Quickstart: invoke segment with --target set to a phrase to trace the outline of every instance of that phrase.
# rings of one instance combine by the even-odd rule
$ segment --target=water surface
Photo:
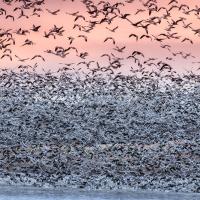
[[[159,192],[155,192],[133,191],[88,191],[67,190],[61,189],[41,189],[24,187],[5,187],[5,186],[0,188],[0,200],[56,200],[110,200],[164,200],[199,200],[200,198],[200,194],[188,193],[177,193]]]

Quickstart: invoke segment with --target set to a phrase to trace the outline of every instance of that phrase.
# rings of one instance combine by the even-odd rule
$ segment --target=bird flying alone
[[[192,40],[188,38],[184,38],[181,42],[183,42],[187,41],[191,43],[192,45],[193,43],[193,41]]]
[[[116,42],[115,41],[112,37],[108,37],[103,41],[106,42],[109,40],[111,40],[114,45],[115,45]]]
[[[1,56],[1,60],[2,59],[5,57],[8,57],[12,62],[12,58],[11,55],[7,54],[5,54]]]
[[[36,55],[32,57],[31,60],[38,58],[40,58],[45,62],[44,56],[43,58],[41,55]]]
[[[50,9],[46,9],[48,12],[49,13],[53,15],[57,15],[58,13],[59,11],[60,13],[60,9],[53,11],[48,10]]]
[[[136,38],[136,41],[138,41],[138,36],[135,34],[131,34],[130,33],[129,38],[134,37]]]

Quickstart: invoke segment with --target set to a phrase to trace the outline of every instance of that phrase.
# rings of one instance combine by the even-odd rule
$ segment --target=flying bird
[[[29,30],[32,30],[34,32],[38,32],[41,26],[39,25],[40,26],[35,26],[34,23],[32,29]]]
[[[105,42],[109,40],[111,40],[114,45],[115,45],[115,41],[112,37],[108,37],[103,41]]]
[[[178,3],[178,1],[176,0],[172,0],[167,4],[169,5],[173,3],[179,4]]]
[[[31,60],[35,59],[36,58],[40,58],[44,61],[45,61],[44,57],[43,57],[40,55],[36,55],[32,57]]]
[[[6,19],[11,18],[14,22],[14,19],[15,21],[14,16],[10,15],[8,15],[7,14]]]
[[[192,45],[193,43],[193,41],[192,40],[188,38],[184,38],[181,42],[189,41]]]
[[[46,9],[48,12],[49,13],[53,15],[57,15],[58,13],[59,11],[60,13],[60,9],[53,11],[48,10],[50,9]]]
[[[28,39],[27,38],[22,46],[29,45],[34,45],[34,43],[30,40]]]
[[[73,20],[76,21],[81,18],[82,19],[85,21],[86,20],[84,16],[80,15],[77,15],[75,19]]]
[[[87,36],[83,35],[78,35],[78,37],[82,38],[86,41],[84,42],[87,42]]]
[[[27,58],[23,59],[16,55],[14,56],[19,59],[18,60],[18,61],[23,62],[27,60],[29,60],[29,58]]]
[[[7,54],[3,54],[1,57],[2,60],[4,57],[8,57],[12,62],[12,58],[11,55]]]
[[[129,38],[134,37],[136,38],[136,41],[138,41],[138,35],[134,34],[130,34],[129,37]]]
[[[141,52],[137,51],[133,51],[132,54],[132,56],[138,55],[142,55],[140,56],[144,57],[144,54]]]
[[[111,29],[107,27],[105,28],[112,32],[114,33],[119,27],[119,26],[114,27],[116,28]]]
[[[125,46],[124,46],[120,48],[117,46],[113,49],[121,53],[123,52],[123,50],[127,47]]]

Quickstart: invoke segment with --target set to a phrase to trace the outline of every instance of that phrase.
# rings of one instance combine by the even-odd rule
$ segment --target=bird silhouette
[[[18,60],[18,61],[23,62],[27,61],[28,59],[29,61],[29,58],[25,58],[23,59],[16,55],[14,56],[19,59]]]
[[[130,34],[129,37],[129,38],[133,37],[137,38],[136,39],[137,42],[139,37],[137,36],[139,35],[134,34]]]
[[[9,54],[3,54],[1,57],[2,60],[4,58],[7,57],[12,61],[12,56]]]
[[[45,61],[44,57],[43,57],[40,55],[36,55],[32,57],[31,60],[38,58],[40,58],[44,61]]]
[[[86,43],[87,41],[87,36],[83,35],[78,35],[78,37],[83,38]]]
[[[123,52],[123,50],[127,47],[125,46],[121,47],[121,48],[117,46],[113,49],[121,53]]]
[[[10,18],[14,21],[15,20],[14,16],[10,15],[8,15],[7,14],[6,19]]]
[[[48,12],[49,13],[53,15],[57,15],[60,11],[60,9],[53,11],[48,10],[50,9],[46,9]]]
[[[120,26],[118,26],[114,27],[113,29],[111,29],[107,27],[105,28],[112,32],[114,33],[119,27]]]
[[[40,26],[35,26],[34,23],[32,29],[29,30],[32,30],[34,32],[38,32],[41,26],[39,25]]]
[[[103,41],[105,42],[109,40],[111,40],[114,45],[115,45],[116,42],[115,42],[114,38],[110,37],[108,37]]]
[[[193,41],[192,40],[188,38],[184,38],[181,42],[189,41],[192,45],[193,43]]]
[[[21,46],[27,46],[25,45],[31,46],[29,45],[34,45],[33,41],[32,41],[28,39],[27,39],[23,42],[25,43]]]

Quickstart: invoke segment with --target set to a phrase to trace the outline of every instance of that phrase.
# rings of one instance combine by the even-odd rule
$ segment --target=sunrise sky
[[[85,4],[80,0],[74,0],[74,3],[70,0],[47,0],[40,6],[34,6],[37,8],[42,8],[42,11],[36,11],[40,16],[32,15],[34,8],[28,9],[24,9],[24,14],[30,18],[23,17],[18,19],[21,10],[12,11],[17,7],[21,7],[23,3],[14,1],[8,4],[1,0],[0,8],[5,9],[6,14],[0,12],[1,27],[0,34],[9,28],[15,39],[15,44],[8,47],[11,51],[12,61],[7,57],[0,58],[0,68],[8,67],[13,68],[19,65],[24,64],[34,65],[36,63],[46,69],[50,69],[55,70],[62,65],[61,63],[77,63],[83,61],[87,61],[94,60],[100,63],[106,63],[108,58],[100,58],[103,53],[112,53],[118,57],[124,58],[122,69],[125,70],[129,67],[134,65],[133,59],[125,59],[135,51],[140,51],[144,53],[146,60],[151,57],[156,58],[156,62],[162,61],[170,64],[175,69],[179,71],[188,70],[195,70],[199,68],[200,64],[194,62],[200,61],[199,53],[200,51],[200,34],[195,35],[193,29],[198,29],[200,26],[200,16],[194,12],[190,12],[188,16],[185,12],[190,10],[199,8],[200,4],[199,0],[178,0],[178,3],[173,2],[168,6],[169,0],[161,0],[153,1],[159,8],[163,6],[169,10],[173,5],[179,6],[183,4],[189,5],[189,10],[186,7],[182,9],[175,8],[170,11],[171,17],[162,20],[160,24],[150,25],[148,35],[153,39],[144,38],[137,41],[134,37],[128,38],[131,33],[141,36],[146,33],[144,29],[132,26],[126,19],[122,19],[119,16],[114,19],[111,24],[104,23],[95,25],[95,28],[88,33],[78,30],[77,28],[73,29],[74,24],[78,24],[82,26],[88,26],[88,21],[100,21],[104,16],[100,13],[98,17],[94,18],[89,14]],[[131,3],[124,2],[124,6],[119,6],[120,13],[124,14],[129,13],[128,19],[135,23],[141,20],[148,20],[154,17],[161,17],[167,12],[163,9],[158,12],[154,11],[150,16],[148,10],[144,5],[147,1],[142,1],[136,0]],[[79,53],[87,51],[89,55],[84,59],[78,57],[74,51],[70,50],[68,55],[64,58],[51,54],[44,53],[47,50],[54,50],[57,45],[66,48],[72,46],[77,48]],[[162,38],[159,34],[167,34],[167,28],[171,22],[177,20],[181,17],[185,17],[184,23],[187,24],[191,23],[190,28],[184,28],[183,22],[179,22],[169,33],[177,33],[178,39],[166,39],[161,43],[155,40],[153,36]],[[56,40],[52,37],[44,38],[44,32],[48,32],[55,25],[58,27],[64,26],[63,36],[56,36]],[[28,60],[24,62],[19,62],[15,55],[21,58],[31,58],[38,53],[45,58],[45,62],[39,58],[34,60]],[[79,11],[78,15],[83,15],[87,20],[80,18],[74,22],[75,17],[65,13],[71,13]],[[190,53],[193,57],[184,58],[180,55],[175,56],[172,54],[181,51],[185,54]],[[25,35],[17,35],[15,32],[20,28],[31,31]],[[42,25],[38,32],[34,32],[30,30],[33,24],[38,25]],[[126,49],[121,53],[113,49],[117,46],[120,47],[126,46]],[[111,41],[104,42],[106,37],[113,37],[116,42],[114,46]],[[30,45],[22,46],[26,39],[33,41],[34,45]],[[76,37],[79,35],[86,35],[89,41],[85,42],[82,38]],[[53,11],[60,9],[57,15],[50,14],[46,9]],[[161,48],[160,45],[171,45],[170,51],[165,48]],[[114,32],[109,31],[106,27],[111,29],[117,26],[120,27]],[[72,44],[70,45],[68,38],[70,36],[75,38]],[[184,38],[192,39],[193,45],[189,41],[181,42]],[[144,12],[135,15],[138,9],[144,9]],[[14,21],[10,18],[5,19],[7,15],[14,15]],[[3,48],[0,48],[0,57],[5,54]],[[97,0],[91,0],[96,6],[101,1]],[[121,1],[109,0],[111,5]],[[174,60],[166,60],[166,57],[170,57]],[[98,8],[102,9],[102,3]],[[6,37],[0,37],[0,41]],[[79,67],[85,67],[81,65]]]

